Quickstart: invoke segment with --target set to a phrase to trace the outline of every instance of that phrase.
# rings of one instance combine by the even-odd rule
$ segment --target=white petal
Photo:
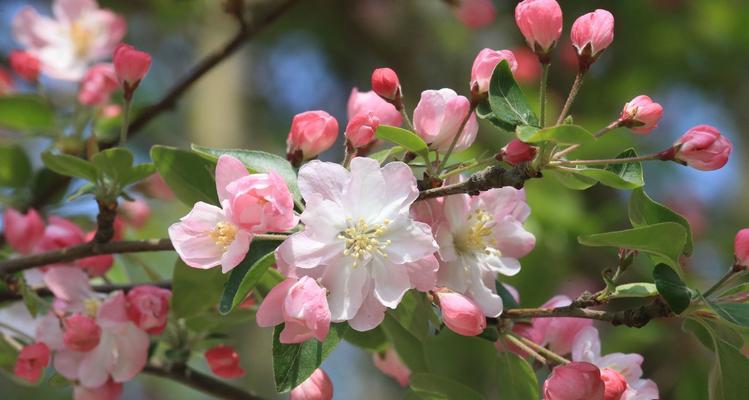
[[[598,330],[593,327],[587,327],[579,332],[575,338],[572,350],[572,360],[580,362],[588,362],[596,364],[601,355],[601,348]]]
[[[407,270],[404,265],[398,265],[390,263],[386,260],[384,260],[379,257],[375,257],[370,264],[374,280],[374,290],[375,296],[384,306],[395,309],[406,292],[411,286],[409,276]]]
[[[437,274],[439,263],[437,259],[433,254],[416,261],[404,265],[408,273],[411,286],[420,291],[425,292],[431,290],[436,286]]]
[[[626,378],[628,382],[634,382],[642,376],[643,372],[641,366],[643,359],[641,355],[633,353],[628,354],[622,353],[613,353],[601,357],[598,364],[599,367],[604,368],[604,367],[613,369],[621,373]]]
[[[446,262],[441,263],[438,272],[437,286],[445,287],[459,293],[463,293],[468,289],[469,285],[467,274],[463,266],[465,260],[463,256],[454,261]]]
[[[354,330],[361,331],[367,331],[375,328],[383,321],[386,309],[374,295],[374,293],[370,291],[353,319],[349,320],[349,324]]]
[[[489,317],[496,317],[500,315],[503,309],[503,303],[501,297],[496,294],[494,287],[488,287],[483,278],[482,273],[478,268],[472,268],[471,272],[470,285],[468,292],[473,300],[477,303],[484,314]]]
[[[399,162],[392,162],[385,165],[382,169],[382,174],[385,181],[386,197],[388,202],[386,206],[380,210],[380,219],[386,218],[393,219],[398,215],[408,211],[409,207],[417,199],[419,192],[416,183],[416,179],[411,170],[405,163]]]
[[[518,260],[510,257],[498,257],[494,255],[490,255],[479,253],[477,257],[480,263],[489,267],[493,272],[502,274],[506,276],[514,276],[521,270],[521,266]]]
[[[298,176],[298,184],[303,198],[307,200],[314,195],[319,195],[324,199],[336,202],[340,202],[343,191],[350,179],[350,172],[338,164],[313,160],[304,165],[299,171]]]
[[[380,222],[378,218],[380,210],[389,205],[389,199],[386,198],[386,190],[385,181],[378,162],[374,159],[361,157],[357,157],[352,160],[350,167],[351,169],[351,178],[346,188],[344,189],[342,199],[342,205],[356,221],[361,217],[369,224]]]
[[[349,259],[347,258],[339,260],[339,262],[326,268],[325,274],[322,279],[323,286],[329,290],[328,302],[331,313],[331,321],[335,322],[339,322],[351,319],[355,316],[364,300],[365,295],[364,291],[367,287],[370,276],[366,266],[360,265],[354,269],[350,263],[346,263]]]
[[[325,265],[337,257],[341,256],[345,246],[343,240],[336,240],[332,242],[326,242],[320,241],[310,235],[308,232],[304,231],[292,235],[281,244],[277,250],[277,255],[281,257],[286,264],[298,268],[314,268],[321,265]]]

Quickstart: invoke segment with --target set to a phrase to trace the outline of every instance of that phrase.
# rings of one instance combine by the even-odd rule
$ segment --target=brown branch
[[[111,241],[115,235],[115,230],[114,225],[117,214],[117,202],[107,202],[97,199],[97,203],[99,210],[97,217],[97,229],[93,241],[99,244],[103,244]]]
[[[187,367],[177,367],[169,368],[148,364],[143,370],[144,373],[172,380],[181,383],[194,389],[221,399],[234,400],[262,400],[262,398],[251,392],[247,391],[226,383],[209,375],[196,371]]]
[[[540,176],[540,174],[532,169],[529,163],[524,163],[508,169],[498,166],[492,166],[485,169],[472,175],[466,180],[462,182],[431,189],[422,190],[419,195],[418,200],[422,200],[456,194],[466,193],[472,195],[478,195],[481,191],[508,186],[514,187],[519,189],[523,187],[526,180]]]
[[[171,281],[161,281],[161,282],[129,284],[115,284],[95,285],[91,287],[95,292],[102,293],[109,293],[120,290],[127,292],[134,287],[144,285],[155,286],[166,289],[171,289],[172,285]],[[19,300],[23,297],[18,293],[10,291],[0,291],[0,302]],[[52,292],[46,288],[41,288],[36,290],[36,293],[40,296],[53,296]]]

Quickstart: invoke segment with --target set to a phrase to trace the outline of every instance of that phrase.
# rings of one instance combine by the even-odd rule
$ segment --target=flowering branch
[[[135,287],[140,285],[144,285],[144,283],[137,283],[139,284],[112,284],[96,285],[91,287],[95,292],[102,293],[109,293],[121,290],[126,292]],[[12,291],[2,291],[0,294],[0,302],[19,300],[23,297],[19,294]],[[172,285],[172,281],[160,281],[162,282],[145,283],[147,285],[159,287],[165,289],[171,289]],[[39,296],[52,296],[53,294],[48,288],[41,288],[35,291]]]
[[[422,190],[419,195],[418,200],[422,200],[456,194],[460,194],[465,193],[475,195],[482,191],[500,187],[511,186],[519,189],[523,187],[526,180],[539,176],[538,172],[532,169],[529,163],[522,163],[509,170],[499,166],[492,166],[474,174],[466,180],[462,182],[431,189]]]
[[[172,380],[183,384],[201,392],[223,399],[232,400],[262,400],[262,398],[251,392],[246,391],[231,385],[185,366],[169,368],[152,364],[147,364],[143,370],[144,373]]]

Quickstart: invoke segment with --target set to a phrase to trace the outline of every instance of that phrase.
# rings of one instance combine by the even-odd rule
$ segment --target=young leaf
[[[146,178],[156,172],[156,166],[152,163],[142,163],[134,166],[130,168],[128,172],[122,179],[121,183],[123,187],[127,186],[134,183],[138,182]]]
[[[66,154],[54,154],[49,151],[42,152],[41,158],[46,167],[55,172],[61,175],[81,178],[93,182],[97,182],[98,173],[97,168],[90,162],[77,157]]]
[[[377,138],[397,144],[408,150],[426,157],[428,146],[421,137],[410,131],[398,127],[385,125],[380,125],[377,129],[375,134]]]
[[[201,201],[212,204],[217,205],[218,201],[214,179],[215,163],[208,160],[194,153],[165,146],[154,146],[151,150],[151,157],[160,174],[179,200],[191,207],[197,202]]]
[[[32,133],[48,133],[54,129],[54,110],[50,103],[39,97],[34,95],[15,95],[0,97],[0,126],[16,131]]]
[[[579,244],[590,246],[608,246],[636,250],[662,257],[670,266],[678,271],[679,267],[678,260],[686,240],[686,233],[682,225],[672,222],[665,222],[626,230],[595,234],[578,237]]]
[[[17,145],[0,145],[0,187],[10,187],[17,188],[26,186],[31,178],[33,173],[31,163],[26,153],[22,147]]]
[[[691,255],[693,249],[692,234],[688,221],[683,217],[667,207],[653,200],[646,194],[641,187],[632,191],[629,203],[629,219],[634,227],[643,226],[664,222],[675,222],[681,224],[686,231],[687,235],[686,243],[683,250],[683,254],[687,256]]]
[[[511,352],[506,351],[498,353],[497,361],[499,398],[505,400],[515,400],[536,399],[540,398],[537,379],[533,369],[526,360]]]
[[[481,400],[486,398],[471,388],[465,385],[450,379],[437,375],[425,373],[415,373],[410,376],[409,381],[410,386],[415,392],[441,395],[448,399],[473,400]]]
[[[519,125],[524,125],[539,126],[538,119],[527,103],[520,88],[515,81],[507,61],[504,60],[496,66],[491,79],[489,91],[489,104],[495,117],[503,123],[508,125],[514,128]]]
[[[614,164],[610,164],[603,168],[599,168],[579,166],[570,172],[590,178],[594,179],[603,184],[618,189],[623,189],[625,190],[638,188],[644,186],[644,180],[641,162],[630,162],[632,163]],[[617,156],[616,159],[625,158],[636,157],[637,153],[632,149],[628,149]]]
[[[593,186],[598,182],[594,179],[590,178],[563,170],[559,169],[549,169],[544,171],[544,175],[549,175],[555,178],[559,183],[568,188],[575,190],[585,190]]]
[[[678,274],[671,268],[664,264],[659,264],[654,268],[653,275],[658,292],[666,301],[674,313],[679,314],[685,310],[691,304],[691,293],[689,289],[680,278]]]
[[[388,157],[400,155],[402,153],[406,150],[401,146],[392,146],[369,155],[368,157],[372,158],[378,161],[382,164]]]
[[[184,318],[196,315],[207,309],[215,307],[222,292],[224,282],[226,278],[221,272],[220,268],[215,268],[206,270],[189,267],[185,263],[178,259],[173,269],[171,307],[175,316],[179,318]]]
[[[655,284],[647,282],[639,282],[635,283],[629,283],[616,286],[615,290],[607,296],[612,299],[621,298],[640,298],[653,297],[658,295],[658,291]]]
[[[273,252],[281,242],[277,241],[254,240],[251,244],[245,259],[237,266],[232,270],[226,283],[220,300],[218,309],[221,314],[227,314],[245,299],[247,295],[259,281],[267,270],[275,261]]]
[[[127,175],[131,168],[133,161],[133,155],[129,150],[119,147],[108,149],[95,154],[91,158],[91,163],[100,171],[110,178],[116,183],[122,182],[122,178]]]
[[[749,328],[749,304],[740,303],[719,303],[709,302],[710,307],[724,320],[736,325],[747,328]]]
[[[516,128],[516,134],[517,138],[526,143],[538,143],[548,141],[563,145],[584,144],[595,141],[594,135],[582,127],[575,125],[559,125],[542,129],[532,126],[527,126],[523,125]]]

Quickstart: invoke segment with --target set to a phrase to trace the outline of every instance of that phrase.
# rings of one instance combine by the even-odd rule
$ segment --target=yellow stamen
[[[337,237],[345,242],[345,248],[343,252],[344,256],[351,256],[354,260],[353,266],[357,267],[359,260],[367,255],[378,254],[387,258],[387,254],[383,251],[387,246],[391,244],[390,240],[381,241],[380,237],[387,232],[387,225],[391,222],[386,219],[380,224],[369,225],[361,218],[354,224],[353,219],[348,218],[348,228],[341,232]]]
[[[456,247],[462,251],[482,251],[488,255],[502,255],[496,248],[496,240],[493,236],[493,227],[495,224],[493,217],[483,209],[476,209],[469,217],[469,227],[465,233],[457,238],[456,243]]]
[[[74,46],[75,54],[80,57],[84,56],[88,53],[94,39],[94,34],[89,30],[80,22],[74,22],[70,28],[70,36]]]
[[[214,230],[209,233],[209,237],[214,240],[217,245],[221,246],[226,250],[234,240],[238,230],[237,226],[231,223],[222,221],[217,224]]]

